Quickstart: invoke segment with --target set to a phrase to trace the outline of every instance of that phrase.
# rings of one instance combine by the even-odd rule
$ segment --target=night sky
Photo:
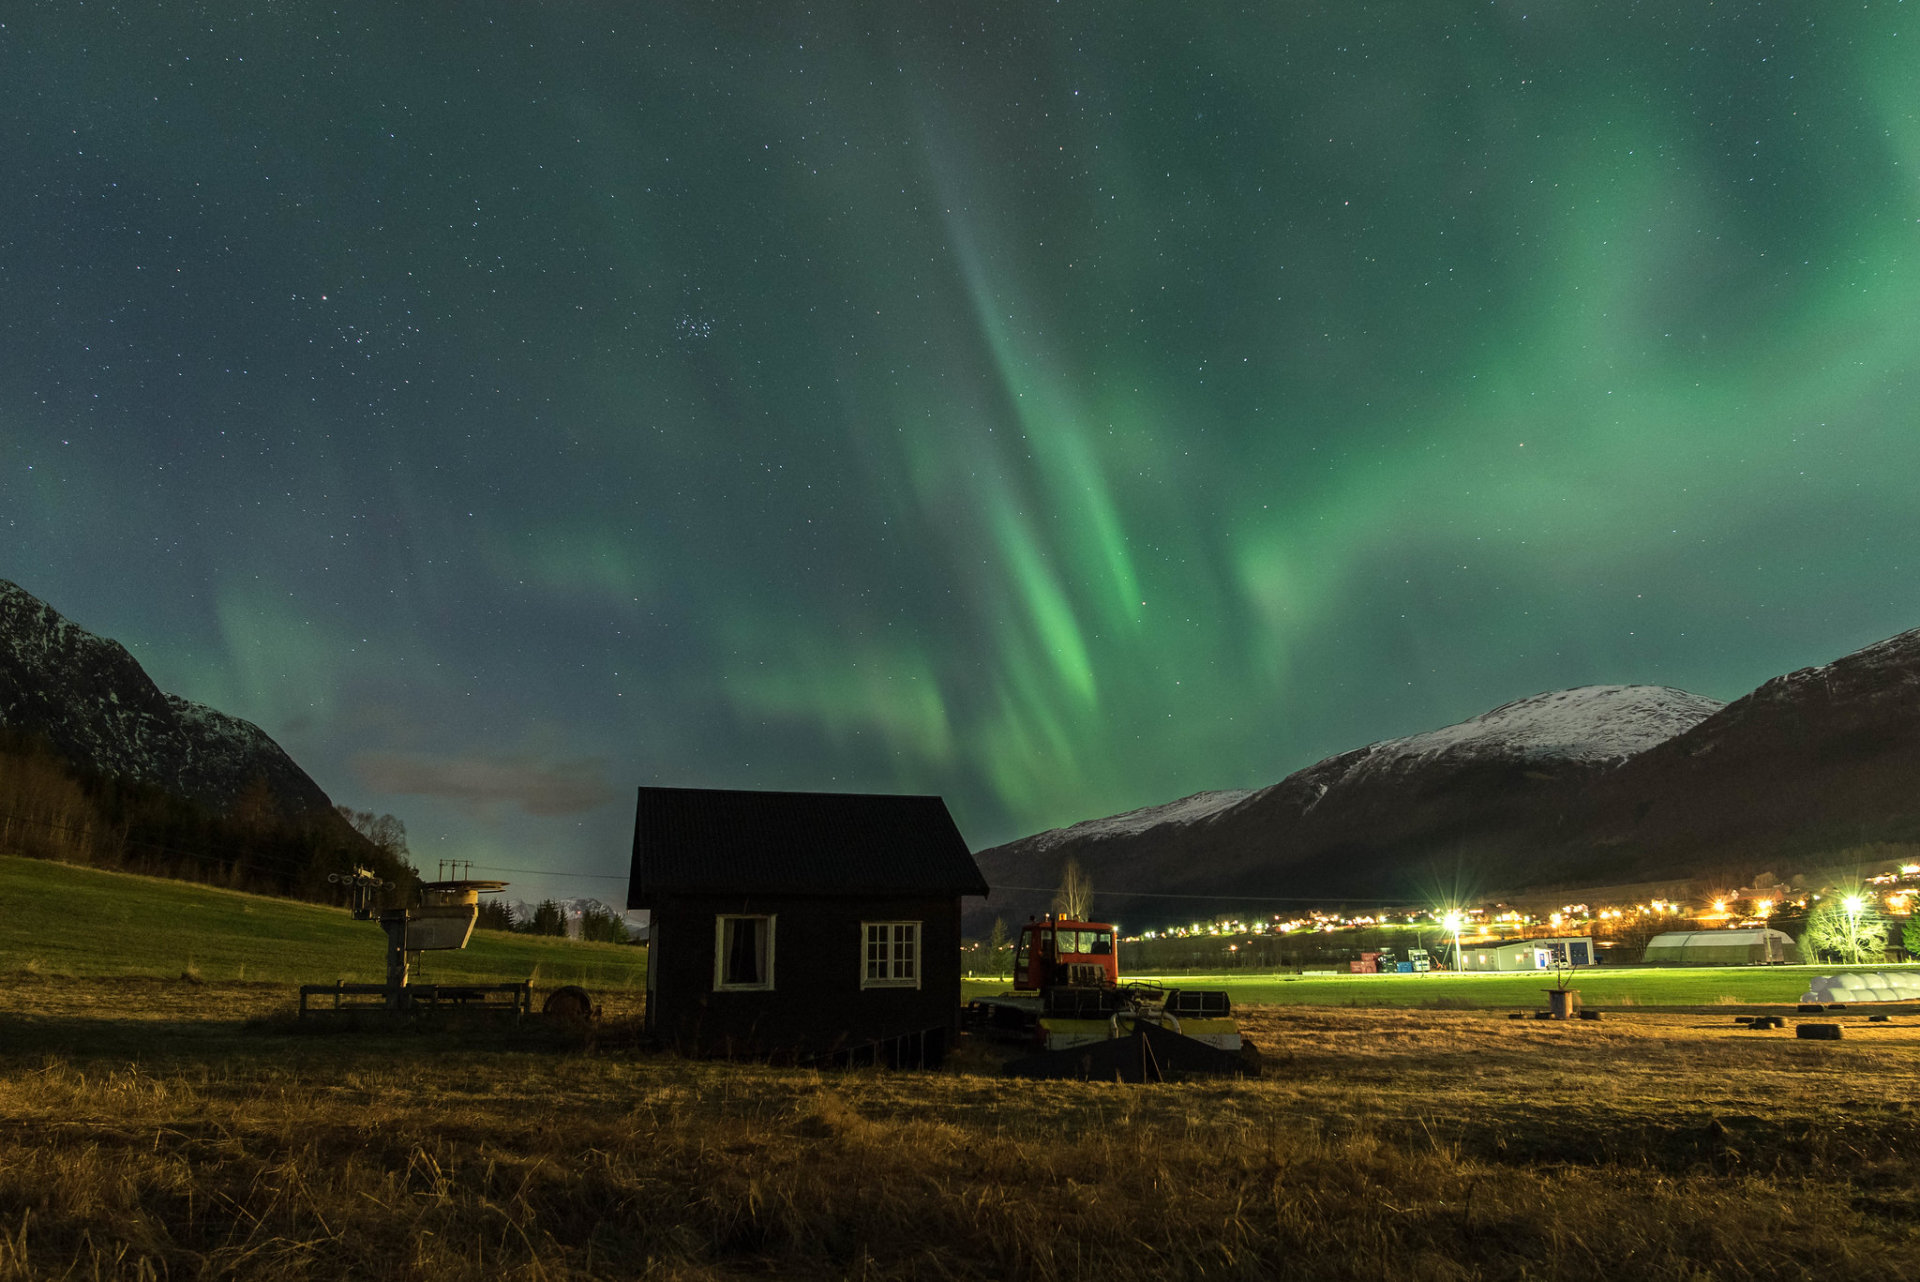
[[[872,4],[84,4],[63,0],[0,12],[0,573],[130,649],[163,687],[260,723],[338,800],[404,818],[417,860],[524,870],[513,892],[622,895],[635,784],[942,792],[974,847],[1208,788],[1260,786],[1329,753],[1459,720],[1515,697],[1580,683],[1655,682],[1723,698],[1920,623],[1914,541],[1920,482],[1920,36],[1903,4],[1661,3]]]

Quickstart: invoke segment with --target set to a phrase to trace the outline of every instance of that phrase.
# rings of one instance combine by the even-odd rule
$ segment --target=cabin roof
[[[662,894],[910,895],[917,894],[987,895],[988,887],[940,796],[643,787],[639,788],[628,906],[645,907]]]

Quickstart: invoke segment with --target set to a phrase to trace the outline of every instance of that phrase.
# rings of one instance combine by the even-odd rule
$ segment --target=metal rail
[[[299,1015],[378,1010],[397,1012],[442,1008],[511,1011],[516,1017],[531,1014],[531,981],[485,985],[465,984],[409,984],[397,987],[385,984],[336,982],[330,985],[303,985],[300,989]],[[332,996],[331,1006],[310,1003],[310,999]]]

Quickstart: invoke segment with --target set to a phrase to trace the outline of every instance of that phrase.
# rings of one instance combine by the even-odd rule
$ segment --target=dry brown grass
[[[1550,1024],[1450,1011],[1264,1010],[1248,1016],[1274,1071],[1261,1082],[1146,1087],[1014,1082],[976,1072],[835,1074],[682,1061],[525,1035],[505,1045],[484,1033],[293,1036],[282,1021],[242,1022],[284,1007],[287,993],[269,986],[105,983],[16,976],[0,988],[0,1277],[497,1278],[663,1277],[1086,1278],[1791,1278],[1896,1275],[1920,1261],[1920,1174],[1914,1163],[1920,1027],[1854,1024],[1840,1043],[1801,1042],[1702,1016],[1616,1015],[1597,1023]]]

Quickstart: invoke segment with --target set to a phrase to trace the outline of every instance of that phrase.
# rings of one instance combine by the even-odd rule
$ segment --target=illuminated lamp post
[[[1450,910],[1443,917],[1441,925],[1453,933],[1455,948],[1455,973],[1464,973],[1464,959],[1460,939],[1460,930],[1462,923],[1462,914],[1456,910]]]

